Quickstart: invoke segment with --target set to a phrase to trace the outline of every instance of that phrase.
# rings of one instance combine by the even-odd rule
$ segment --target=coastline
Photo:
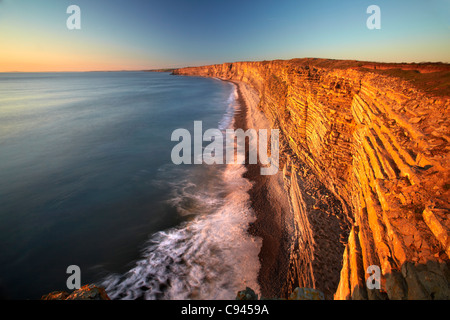
[[[262,296],[266,298],[288,298],[296,287],[308,287],[322,290],[327,300],[332,299],[339,282],[345,240],[348,236],[349,228],[344,218],[343,210],[332,194],[311,174],[304,174],[309,170],[291,158],[280,139],[280,153],[279,170],[277,174],[265,176],[260,174],[260,164],[248,164],[248,144],[246,147],[245,178],[252,182],[253,186],[249,191],[251,206],[256,216],[256,221],[250,225],[248,232],[252,235],[262,238],[262,245],[259,255],[260,267],[258,278]],[[237,81],[229,81],[236,84],[240,109],[234,116],[234,129],[269,129],[273,127],[259,107],[259,95],[252,87],[245,83]],[[285,184],[286,176],[288,181],[295,180],[294,187],[292,183]],[[315,237],[314,235],[323,233],[328,236]],[[293,160],[298,168],[293,168]],[[324,212],[320,207],[327,208]],[[299,176],[296,172],[302,172]]]
[[[260,267],[258,278],[262,296],[268,298],[288,298],[288,287],[290,252],[291,241],[288,234],[292,234],[291,226],[292,216],[287,195],[284,189],[282,170],[272,176],[265,176],[260,174],[261,164],[249,164],[248,157],[248,146],[247,144],[245,166],[247,170],[244,175],[253,185],[249,191],[251,206],[255,213],[257,219],[249,227],[248,232],[252,235],[262,238],[262,246],[259,255]],[[228,80],[236,85],[238,94],[237,101],[240,107],[234,116],[234,130],[239,128],[245,131],[250,128],[257,129],[269,129],[270,125],[264,115],[257,109],[259,96],[246,84],[241,82]],[[280,153],[280,167],[283,156]]]

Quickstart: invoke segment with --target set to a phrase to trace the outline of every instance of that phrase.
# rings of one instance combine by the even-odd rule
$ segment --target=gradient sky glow
[[[149,0],[0,0],[0,72],[31,71],[135,70],[189,66],[238,61],[284,59],[311,57],[390,62],[413,62],[434,61],[450,62],[450,0],[371,0],[333,1],[316,0],[312,1],[292,0]],[[81,7],[81,30],[68,30],[66,26],[67,15],[66,10],[71,3]],[[381,8],[381,30],[370,30],[366,27],[367,7],[374,4]]]

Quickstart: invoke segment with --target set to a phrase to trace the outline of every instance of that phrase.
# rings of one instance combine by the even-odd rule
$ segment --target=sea
[[[173,164],[171,151],[178,142],[171,139],[173,131],[180,128],[193,132],[194,121],[202,121],[203,130],[216,127],[223,132],[233,126],[233,116],[240,111],[235,84],[211,78],[174,76],[169,73],[149,72],[81,72],[77,73],[0,73],[0,299],[40,299],[42,295],[55,291],[68,291],[68,266],[79,266],[81,285],[92,284],[104,287],[111,299],[193,299],[234,299],[238,291],[250,287],[258,292],[259,253],[262,240],[247,233],[249,225],[255,220],[248,193],[252,183],[243,177],[246,167],[236,164]]]

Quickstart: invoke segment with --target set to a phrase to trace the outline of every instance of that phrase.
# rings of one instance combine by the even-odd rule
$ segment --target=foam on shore
[[[198,175],[195,180],[188,176],[173,185],[174,195],[172,204],[184,215],[192,214],[193,219],[173,229],[159,232],[150,238],[142,257],[128,273],[121,275],[111,275],[104,279],[101,284],[112,299],[234,299],[237,292],[248,286],[259,292],[259,286],[257,278],[260,267],[258,256],[262,243],[261,238],[248,233],[249,225],[255,221],[255,214],[251,206],[249,192],[253,185],[243,176],[247,169],[244,165],[231,165],[211,166],[202,172],[207,180],[213,176],[218,177],[216,181],[208,181],[214,188],[207,188],[202,184],[197,185],[191,181],[198,181]],[[233,115],[240,105],[236,102],[237,91],[235,86],[227,102],[229,107],[219,125],[221,131],[233,126]],[[198,174],[197,170],[192,170],[189,174]]]

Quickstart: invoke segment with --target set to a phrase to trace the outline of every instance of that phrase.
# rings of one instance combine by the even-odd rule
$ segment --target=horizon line
[[[218,63],[197,64],[179,67],[166,67],[146,69],[121,69],[115,70],[111,69],[103,70],[72,70],[48,71],[44,70],[38,71],[0,71],[0,73],[76,73],[99,72],[165,72],[161,70],[168,70],[167,72],[178,69],[194,67],[198,67],[231,63],[252,62],[277,61],[288,61],[292,60],[313,59],[322,60],[345,61],[350,61],[371,63],[384,64],[401,64],[410,65],[414,64],[418,65],[425,64],[450,64],[450,62],[439,61],[435,61],[405,62],[406,61],[398,62],[391,62],[375,61],[352,59],[324,58],[316,57],[305,57],[301,58],[279,59],[248,60],[241,60]]]

